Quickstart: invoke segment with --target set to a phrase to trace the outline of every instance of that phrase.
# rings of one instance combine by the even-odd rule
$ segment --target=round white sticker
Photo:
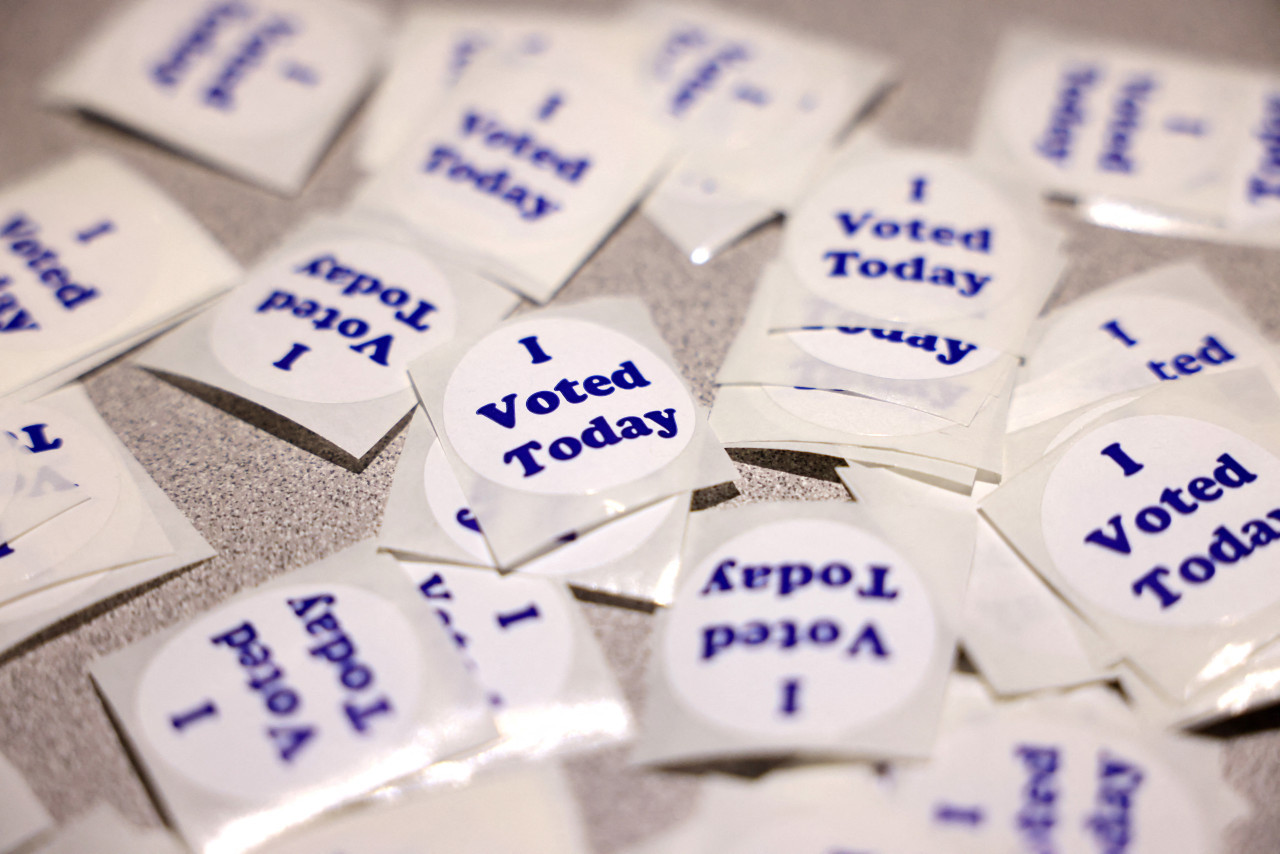
[[[128,43],[121,52],[138,75],[128,90],[137,97],[135,108],[147,115],[163,114],[184,138],[257,139],[267,148],[329,122],[336,97],[341,97],[365,67],[361,41],[351,40],[346,16],[325,15],[305,0],[274,0],[269,6],[234,0],[216,3],[153,1],[137,8],[138,25],[128,29]]]
[[[784,252],[800,282],[816,295],[850,310],[911,325],[944,318],[981,314],[1016,294],[1030,257],[1023,212],[997,190],[944,155],[883,154],[851,165],[829,179],[794,213],[786,233]]]
[[[870,328],[856,325],[807,330],[789,333],[790,340],[808,354],[822,361],[843,369],[888,379],[911,380],[948,379],[976,371],[995,362],[1002,353],[998,350],[958,339],[926,332],[910,332],[899,329]]]
[[[429,565],[425,570],[420,565],[402,562],[401,566],[409,573],[452,635],[457,646],[471,664],[495,711],[526,710],[555,702],[568,679],[573,660],[574,641],[571,617],[560,589],[551,587],[549,582],[482,570]]]
[[[1054,563],[1075,591],[1107,612],[1142,623],[1193,626],[1227,622],[1253,614],[1280,601],[1280,546],[1272,554],[1271,543],[1280,539],[1280,460],[1263,448],[1225,427],[1186,416],[1150,416],[1126,417],[1087,433],[1063,455],[1046,482],[1041,511],[1045,544]]]
[[[765,394],[777,405],[797,418],[833,430],[845,433],[878,436],[906,436],[934,432],[955,424],[946,419],[912,408],[853,394],[827,391],[776,386],[763,386]]]
[[[461,460],[480,475],[509,488],[545,494],[588,493],[631,482],[660,470],[681,454],[695,430],[695,405],[679,376],[651,350],[618,331],[585,320],[557,318],[514,323],[490,334],[473,346],[455,368],[443,395],[444,430]]]
[[[891,712],[911,697],[928,674],[935,655],[936,619],[926,588],[914,569],[886,543],[855,526],[828,520],[784,520],[739,535],[711,553],[691,573],[669,613],[661,652],[673,692],[688,708],[724,726],[760,733],[839,733]]]
[[[1101,729],[1048,719],[1020,719],[1002,716],[995,720],[963,725],[940,740],[918,789],[904,783],[936,828],[962,831],[967,838],[981,833],[987,850],[1048,851],[1124,851],[1128,854],[1212,850],[1214,843],[1198,796],[1179,775],[1142,744]]]
[[[357,402],[383,397],[408,388],[407,364],[452,337],[456,321],[456,298],[442,271],[430,259],[401,244],[354,237],[306,243],[274,256],[221,302],[210,331],[211,347],[219,362],[237,378],[271,393],[298,400],[327,403]]]
[[[415,732],[417,706],[423,689],[420,644],[411,622],[393,603],[369,591],[340,584],[311,583],[267,590],[204,616],[179,631],[149,663],[139,683],[137,707],[144,737],[169,766],[195,784],[239,800],[261,802],[347,775],[402,745]]]

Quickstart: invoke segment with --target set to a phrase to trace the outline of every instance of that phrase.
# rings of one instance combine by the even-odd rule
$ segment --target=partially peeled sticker
[[[1280,448],[1274,441],[1275,425],[1280,423],[1280,400],[1257,371],[1240,371],[1165,385],[1091,421],[1042,460],[1002,486],[982,504],[983,512],[1047,581],[1174,700],[1185,699],[1204,684],[1240,666],[1260,645],[1275,638],[1275,615],[1280,608],[1280,589],[1272,582],[1274,561],[1267,547],[1280,536],[1280,475]]]
[[[416,362],[410,373],[458,482],[499,566],[510,569],[556,546],[566,534],[584,532],[621,515],[673,495],[733,479],[736,471],[705,423],[703,415],[639,303],[626,299],[600,299],[570,307],[519,316],[476,341],[451,345],[443,358]]]
[[[857,506],[846,504],[760,505],[693,516],[686,548],[687,573],[671,609],[663,614],[649,676],[649,702],[635,759],[649,764],[797,754],[805,758],[927,755],[954,646],[954,626],[943,602],[942,567],[919,565],[901,552]]]
[[[47,82],[47,97],[55,103],[90,110],[235,175],[281,193],[297,193],[373,75],[384,34],[382,17],[371,7],[348,0],[234,0],[212,3],[200,0],[138,0],[111,15],[98,30]]]
[[[1203,269],[1192,263],[1163,266],[1119,281],[1051,313],[1036,326],[1025,366],[1019,374],[1010,413],[1010,432],[1106,397],[1202,374],[1253,367],[1265,367],[1275,384],[1280,375],[1272,348],[1252,322]]]
[[[1206,740],[1154,733],[1137,725],[1118,699],[1103,688],[1084,689],[1068,695],[994,705],[971,680],[955,677],[943,729],[930,762],[893,770],[892,801],[913,819],[934,829],[942,843],[962,852],[1017,851],[1120,851],[1147,854],[1177,850],[1209,853],[1224,850],[1226,826],[1249,813],[1248,806],[1220,779],[1221,746]]]
[[[1058,249],[1063,236],[1048,224],[1035,199],[1022,197],[955,156],[928,151],[888,148],[870,140],[849,146],[828,173],[815,183],[788,221],[782,255],[793,281],[773,307],[769,325],[773,330],[821,326],[923,326],[938,334],[1015,354],[1020,352],[1027,327],[1054,286],[1063,263]]]
[[[776,25],[715,8],[650,2],[637,7],[624,24],[640,44],[637,68],[655,113],[677,130],[683,154],[645,202],[644,212],[698,265],[752,228],[790,207],[814,168],[856,116],[888,84],[890,64],[878,56],[807,34],[785,32]]]
[[[180,832],[196,852],[234,851],[264,841],[303,819],[354,800],[449,755],[485,742],[495,732],[480,695],[430,614],[390,560],[375,555],[371,544],[363,544],[235,597],[207,614],[94,663],[92,674],[147,769]]]
[[[420,774],[416,784],[429,786],[436,781],[454,785],[495,764],[567,754],[626,739],[631,733],[631,715],[596,640],[568,589],[554,580],[497,574],[487,570],[402,560],[399,564],[436,614],[484,692],[502,739],[475,753],[450,759]]]
[[[1013,357],[990,348],[931,332],[926,328],[846,326],[768,333],[768,319],[773,302],[781,297],[787,281],[784,269],[775,263],[764,272],[746,318],[716,378],[719,384],[788,386],[846,392],[916,410],[967,426],[992,395],[999,393],[1017,362]]]
[[[476,68],[438,106],[397,155],[365,185],[355,200],[356,208],[399,219],[436,242],[453,247],[477,269],[538,302],[549,300],[623,217],[663,168],[671,142],[669,134],[643,114],[633,91],[619,75],[599,74],[586,64],[577,69],[490,65]]]
[[[486,329],[511,310],[518,299],[503,288],[439,258],[415,237],[353,219],[318,219],[307,224],[257,266],[217,307],[146,350],[139,361],[161,372],[185,375],[260,403],[328,439],[360,458],[412,409],[414,398],[406,372],[408,364],[458,336],[465,337]]]

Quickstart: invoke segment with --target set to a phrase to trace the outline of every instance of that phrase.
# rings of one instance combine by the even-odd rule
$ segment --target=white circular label
[[[820,297],[850,310],[909,324],[983,313],[1017,293],[1030,258],[1023,211],[1008,201],[993,187],[942,155],[884,154],[851,165],[825,182],[792,216],[785,235],[784,252],[800,282]]]
[[[853,394],[819,390],[764,385],[765,394],[777,405],[797,418],[829,429],[851,434],[879,436],[906,436],[938,431],[955,423],[946,419],[912,408]]]
[[[1225,427],[1184,416],[1152,416],[1122,418],[1088,433],[1066,452],[1046,482],[1041,509],[1045,544],[1057,568],[1074,590],[1107,612],[1138,622],[1182,626],[1197,626],[1228,622],[1253,614],[1280,601],[1280,547],[1270,548],[1280,535],[1280,513],[1280,460],[1263,448]]]
[[[695,429],[695,405],[679,376],[652,351],[622,333],[589,321],[558,318],[514,323],[484,337],[460,360],[443,394],[444,430],[461,460],[481,476],[510,488],[545,494],[589,493],[628,483],[658,471],[681,455]]]
[[[350,38],[348,16],[324,14],[304,0],[275,0],[268,6],[235,0],[215,3],[153,1],[137,8],[137,25],[129,29],[121,60],[139,75],[128,90],[137,100],[134,108],[147,118],[163,114],[183,139],[259,139],[263,147],[296,147],[291,138],[310,135],[333,120],[335,101],[348,91],[366,66],[361,41]]]
[[[980,835],[988,844],[985,850],[1018,851],[1124,851],[1128,854],[1161,854],[1172,851],[1201,851],[1214,849],[1201,799],[1178,774],[1142,744],[1099,729],[1053,720],[1029,720],[1002,716],[995,720],[966,724],[940,740],[916,794],[935,828]]]
[[[139,683],[137,707],[144,737],[171,768],[196,784],[238,800],[260,802],[321,785],[373,764],[412,737],[418,726],[417,707],[423,690],[421,645],[410,621],[393,603],[369,591],[340,584],[309,583],[268,590],[199,618],[177,633],[149,663]]]
[[[525,710],[554,703],[568,680],[573,659],[574,641],[571,618],[564,599],[546,581],[499,574],[489,570],[429,566],[425,571],[417,564],[401,562],[438,614],[476,674],[495,710]]]
[[[237,378],[273,394],[309,402],[342,403],[376,399],[408,388],[407,364],[452,337],[456,321],[456,297],[442,271],[426,257],[406,246],[363,238],[344,238],[309,243],[276,255],[221,301],[210,332],[211,347],[219,362]]]
[[[123,468],[116,452],[99,440],[90,428],[64,413],[36,404],[23,404],[6,411],[3,428],[34,455],[21,467],[24,481],[17,484],[17,501],[25,494],[37,496],[48,492],[74,490],[85,499],[15,539],[9,546],[12,550],[0,557],[0,566],[8,579],[29,579],[51,570],[92,541],[113,518],[121,495]],[[114,518],[117,525],[137,524],[136,514]]]
[[[998,349],[980,347],[974,343],[926,332],[909,332],[904,330],[846,326],[788,332],[790,340],[806,353],[826,363],[843,369],[888,379],[909,380],[949,379],[979,370],[995,362],[1002,355]]]
[[[926,588],[914,569],[882,540],[852,525],[826,520],[785,520],[756,528],[723,544],[694,568],[670,610],[661,652],[673,693],[690,709],[724,726],[759,733],[837,734],[889,713],[911,697],[929,674],[935,652],[938,625]]]

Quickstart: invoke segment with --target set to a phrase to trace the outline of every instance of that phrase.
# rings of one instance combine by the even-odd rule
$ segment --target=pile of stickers
[[[893,77],[888,60],[724,11],[644,3],[613,19],[419,9],[397,26],[355,0],[143,0],[124,6],[46,81],[50,102],[90,111],[274,192],[297,193],[385,60],[389,66],[364,115],[357,159],[367,175],[346,207],[302,222],[245,272],[154,186],[102,155],[80,155],[0,193],[0,348],[18,353],[0,371],[0,639],[6,649],[101,600],[212,554],[108,430],[79,386],[49,391],[178,322],[134,358],[147,369],[225,391],[279,414],[359,462],[405,421],[407,434],[379,534],[92,663],[91,676],[181,842],[101,809],[58,831],[0,762],[0,784],[24,820],[0,831],[0,853],[40,837],[43,851],[398,852],[428,836],[441,851],[583,852],[588,846],[560,758],[630,740],[635,764],[770,772],[758,780],[709,777],[690,819],[638,851],[1213,852],[1247,807],[1218,780],[1219,746],[1167,728],[1207,723],[1279,700],[1280,372],[1272,346],[1222,287],[1192,262],[1144,272],[1038,318],[1070,259],[1044,197],[1071,198],[1086,219],[1125,228],[1275,245],[1280,234],[1280,88],[1266,77],[1033,33],[1011,34],[997,60],[972,153],[894,146],[859,125]],[[523,300],[546,303],[636,205],[697,265],[779,212],[787,215],[780,253],[764,269],[705,413],[641,300],[616,296],[513,313]],[[767,503],[690,512],[692,494],[738,477],[724,446],[832,455],[854,501]],[[587,598],[657,610],[644,709],[633,715],[570,589]],[[952,672],[961,645],[982,679]]]

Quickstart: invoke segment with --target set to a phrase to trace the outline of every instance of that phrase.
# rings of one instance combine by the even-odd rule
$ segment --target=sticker
[[[716,549],[692,570],[669,617],[661,651],[673,692],[689,708],[719,724],[756,733],[841,732],[891,712],[917,691],[930,673],[938,631],[936,617],[923,581],[898,553],[879,538],[850,524],[820,519],[793,519],[765,525],[736,537]]]
[[[431,564],[425,569],[403,561],[400,566],[410,574],[465,658],[469,661],[494,710],[536,708],[556,703],[569,678],[574,655],[573,625],[564,600],[549,593],[547,582],[475,569],[452,568]]]
[[[972,342],[922,331],[856,326],[840,326],[787,333],[790,340],[806,353],[822,361],[843,369],[890,379],[907,380],[946,379],[965,375],[992,364],[1002,356],[1001,351]]]
[[[277,191],[296,193],[375,69],[382,25],[377,15],[365,6],[336,0],[273,0],[263,3],[240,0],[145,0],[114,16],[49,82],[49,94],[57,102],[89,109]]]
[[[8,543],[0,544],[0,569],[9,583],[29,581],[52,569],[95,539],[115,516],[122,493],[121,472],[116,454],[94,435],[90,427],[60,411],[38,404],[27,404],[7,410],[1,427],[36,457],[35,479],[28,489],[32,491],[66,492],[73,490],[83,496],[81,502]]]
[[[460,459],[481,476],[511,489],[542,494],[590,493],[637,480],[667,467],[688,445],[695,431],[695,406],[680,377],[656,354],[626,335],[599,324],[577,319],[551,318],[511,324],[487,336],[470,349],[456,367],[443,394],[444,431]]]
[[[1175,380],[1219,367],[1236,368],[1256,364],[1262,355],[1257,336],[1204,306],[1157,296],[1131,296],[1092,303],[1088,313],[1064,314],[1060,321],[1050,325],[1028,362],[1042,373],[1059,369],[1092,352],[1104,350],[1119,362],[1144,365],[1151,382]]]
[[[856,434],[872,436],[910,436],[934,432],[954,425],[951,421],[919,410],[858,395],[809,389],[763,386],[764,391],[770,400],[795,417],[820,426],[847,434]]]
[[[348,775],[383,749],[398,746],[421,725],[416,712],[424,690],[421,646],[413,627],[394,603],[365,590],[341,584],[310,583],[275,587],[196,620],[179,631],[147,666],[138,686],[137,703],[142,735],[170,767],[195,784],[239,801],[262,802]]]
[[[156,256],[145,248],[156,236],[147,211],[101,193],[115,188],[87,181],[83,168],[54,173],[45,180],[0,198],[0,350],[23,353],[27,351],[63,348],[99,338],[103,331],[116,327],[140,305],[158,282]]]
[[[351,403],[382,397],[408,389],[407,364],[452,337],[457,319],[456,295],[442,271],[424,255],[396,243],[348,237],[307,243],[275,256],[221,302],[210,336],[213,351],[226,370],[250,385],[287,398],[324,403]]]
[[[985,181],[938,155],[888,154],[856,160],[823,182],[793,213],[784,240],[784,254],[803,286],[832,303],[877,317],[910,323],[981,314],[1016,295],[1030,260],[1031,235],[1024,225],[1026,214]]]
[[[1149,852],[1214,850],[1214,836],[1207,824],[1201,793],[1189,785],[1146,744],[1105,731],[1059,721],[1019,721],[1006,714],[995,721],[961,727],[941,738],[930,766],[924,766],[931,823],[937,828],[988,842],[987,850]]]
[[[1280,459],[1242,436],[1219,425],[1184,416],[1140,415],[1113,421],[1082,437],[1059,461],[1048,478],[1041,507],[1045,544],[1057,568],[1077,592],[1107,612],[1138,622],[1182,627],[1224,624],[1261,611],[1280,600],[1274,569],[1280,554],[1268,559],[1270,543],[1280,539]]]

